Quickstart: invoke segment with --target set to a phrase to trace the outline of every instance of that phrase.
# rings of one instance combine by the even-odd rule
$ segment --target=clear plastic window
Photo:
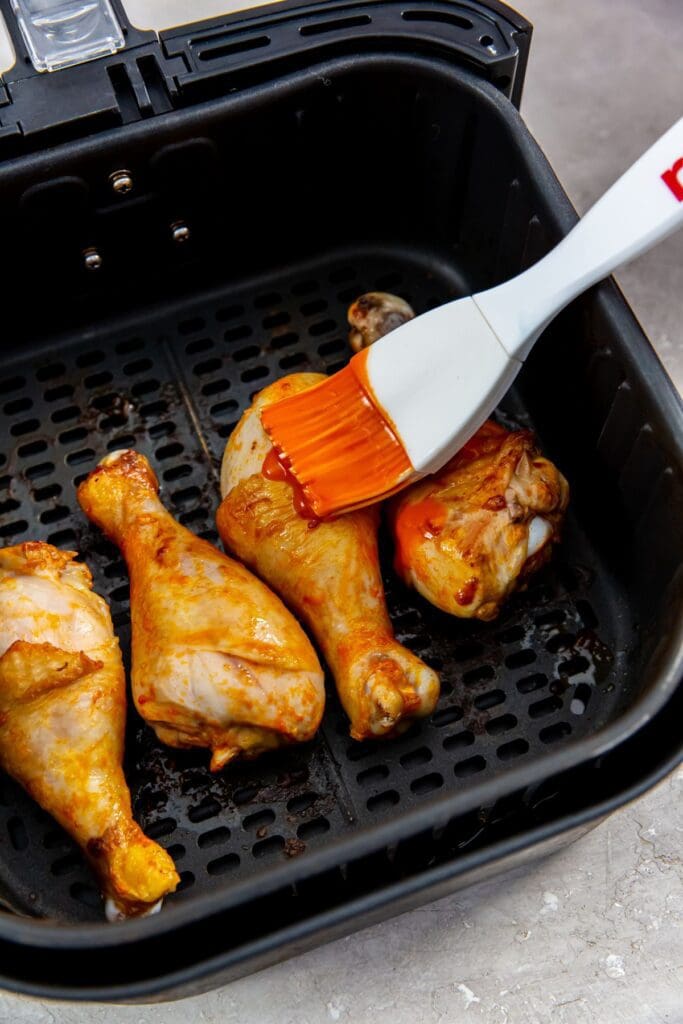
[[[13,9],[16,15],[34,67],[39,71],[53,71],[116,52],[124,46],[123,34],[109,0],[11,0]]]

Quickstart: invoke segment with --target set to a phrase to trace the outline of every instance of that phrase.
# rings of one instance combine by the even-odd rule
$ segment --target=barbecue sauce
[[[432,497],[426,497],[421,501],[404,504],[396,514],[395,523],[396,548],[395,565],[397,573],[404,578],[416,547],[424,540],[432,540],[440,534],[447,521],[447,508],[443,503]]]
[[[288,483],[292,490],[292,497],[294,509],[301,518],[309,520],[311,525],[317,525],[321,520],[312,509],[301,486],[296,479],[288,465],[285,457],[278,453],[275,448],[271,447],[263,462],[262,475],[268,480]]]

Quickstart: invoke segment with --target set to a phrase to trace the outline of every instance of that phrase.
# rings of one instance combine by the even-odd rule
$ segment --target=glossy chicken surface
[[[440,472],[417,483],[392,500],[390,516],[396,547],[396,568],[400,576],[437,607],[461,618],[495,619],[504,600],[527,577],[547,561],[558,538],[569,495],[568,484],[557,468],[540,454],[533,435],[527,431],[510,432],[489,420]]]
[[[179,879],[169,854],[145,836],[132,817],[130,795],[122,770],[126,705],[124,669],[107,604],[92,589],[91,572],[70,553],[45,544],[34,542],[0,550],[0,764],[81,846],[100,883],[110,919],[143,914],[157,908],[162,897],[175,889]]]
[[[314,650],[301,628],[279,599],[246,569],[179,524],[159,501],[157,479],[144,455],[128,450],[109,454],[79,487],[78,498],[84,511],[122,550],[129,570],[132,631],[132,689],[137,709],[163,742],[175,747],[208,747],[212,752],[211,769],[216,771],[238,756],[250,758],[283,744],[311,739],[319,724],[324,706],[324,677]]]
[[[271,445],[261,425],[259,412],[265,405],[308,388],[325,378],[318,374],[293,374],[264,389],[243,417],[227,443],[222,469],[221,488],[224,499],[216,517],[222,541],[276,590],[313,633],[333,673],[341,700],[351,723],[351,735],[357,739],[392,734],[403,729],[412,718],[430,714],[439,694],[438,678],[432,670],[395,640],[386,607],[377,549],[378,510],[366,509],[328,521],[306,520],[295,508],[296,493],[286,479],[270,479],[262,472],[271,456]]]

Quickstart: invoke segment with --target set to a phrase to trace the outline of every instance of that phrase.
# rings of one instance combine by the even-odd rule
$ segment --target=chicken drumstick
[[[279,380],[260,393],[229,438],[222,465],[221,488],[224,498],[217,515],[218,528],[224,543],[280,593],[313,632],[333,673],[342,703],[351,721],[351,735],[357,739],[400,732],[412,718],[431,714],[439,694],[438,678],[433,671],[394,639],[385,603],[376,539],[378,516],[376,509],[363,509],[330,521],[316,522],[302,518],[294,506],[295,493],[289,483],[268,470],[271,447],[260,421],[260,410],[268,404],[317,384],[323,375],[301,373]]]
[[[396,547],[396,570],[406,583],[415,587],[430,603],[458,617],[488,620],[496,617],[503,601],[518,585],[547,561],[558,538],[568,499],[568,484],[555,466],[541,455],[530,431],[511,432],[489,420],[440,472],[415,484],[391,501],[390,516]]]
[[[0,550],[0,764],[81,845],[105,895],[107,916],[112,919],[143,914],[157,909],[163,896],[175,889],[179,879],[169,854],[145,836],[132,817],[130,796],[122,770],[126,703],[124,670],[107,603],[93,592],[90,571],[69,552],[63,552],[47,544],[32,542]]]
[[[209,747],[212,751],[211,769],[216,771],[239,755],[250,758],[282,744],[310,739],[318,728],[324,705],[324,677],[313,648],[295,619],[272,592],[243,567],[176,522],[158,499],[158,484],[148,460],[137,452],[126,450],[110,453],[78,488],[78,499],[85,513],[121,548],[128,566],[131,583],[132,658],[132,690],[137,709],[163,742],[176,747]]]

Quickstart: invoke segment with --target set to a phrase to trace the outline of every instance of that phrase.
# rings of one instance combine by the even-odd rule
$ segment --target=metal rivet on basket
[[[121,169],[112,173],[109,178],[111,184],[113,189],[117,194],[122,195],[130,193],[133,188],[133,180],[129,171]]]
[[[186,223],[180,221],[172,223],[171,228],[172,238],[174,242],[181,244],[187,242],[190,237],[190,230]]]
[[[95,247],[91,247],[84,250],[83,255],[85,269],[92,271],[98,270],[101,268],[103,261],[101,256]]]

